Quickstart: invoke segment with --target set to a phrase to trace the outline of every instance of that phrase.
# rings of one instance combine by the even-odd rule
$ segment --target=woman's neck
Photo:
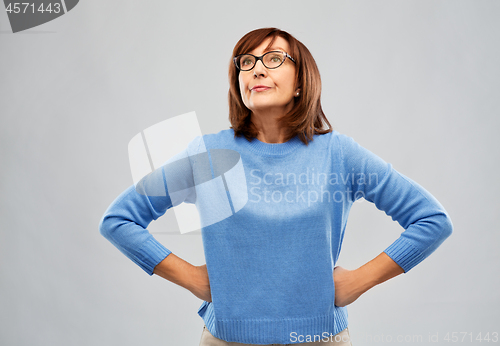
[[[251,120],[258,131],[257,139],[262,142],[267,143],[284,143],[287,133],[285,128],[281,127],[278,123],[276,113],[272,114],[268,113],[257,113],[253,112],[251,116]]]

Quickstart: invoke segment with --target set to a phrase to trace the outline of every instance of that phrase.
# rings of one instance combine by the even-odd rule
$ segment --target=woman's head
[[[259,61],[250,56],[238,57],[237,61],[242,70],[253,68],[248,71],[240,71],[232,61],[229,68],[229,119],[236,136],[244,135],[248,140],[257,136],[258,132],[251,120],[252,112],[272,107],[278,110],[284,110],[283,115],[278,120],[281,127],[285,129],[287,140],[296,135],[306,144],[314,134],[323,134],[331,131],[330,124],[323,113],[320,100],[321,92],[321,84],[320,75],[314,59],[307,48],[299,41],[286,32],[275,28],[256,29],[242,37],[236,45],[233,51],[233,58],[245,54],[252,54],[258,57],[271,51],[277,51],[285,54],[268,54]],[[323,128],[324,124],[328,125],[327,129]]]

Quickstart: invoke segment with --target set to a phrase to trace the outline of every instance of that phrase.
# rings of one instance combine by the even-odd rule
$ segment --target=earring
[[[299,96],[300,93],[298,92],[297,91],[296,96]]]

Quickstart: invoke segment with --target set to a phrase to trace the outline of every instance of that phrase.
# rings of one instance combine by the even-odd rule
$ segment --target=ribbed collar
[[[252,151],[262,155],[285,155],[290,153],[299,147],[299,146],[304,145],[300,138],[296,135],[288,141],[283,143],[266,143],[254,138],[249,142],[245,137],[237,137],[242,146],[248,148]]]

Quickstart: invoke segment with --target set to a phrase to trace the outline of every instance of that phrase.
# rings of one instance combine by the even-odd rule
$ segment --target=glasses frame
[[[239,71],[245,72],[250,71],[255,68],[256,65],[259,60],[262,62],[263,66],[267,68],[268,69],[275,69],[283,65],[286,60],[286,58],[290,59],[293,63],[296,63],[294,59],[287,53],[282,51],[270,51],[260,56],[256,56],[252,54],[248,53],[238,55],[233,58],[233,61],[236,67]],[[280,53],[284,54],[285,58],[278,66],[274,67],[268,67],[264,62],[263,57],[271,53]],[[237,60],[244,55],[249,55],[255,58],[255,62],[252,68],[245,70],[241,69],[238,65]]]

